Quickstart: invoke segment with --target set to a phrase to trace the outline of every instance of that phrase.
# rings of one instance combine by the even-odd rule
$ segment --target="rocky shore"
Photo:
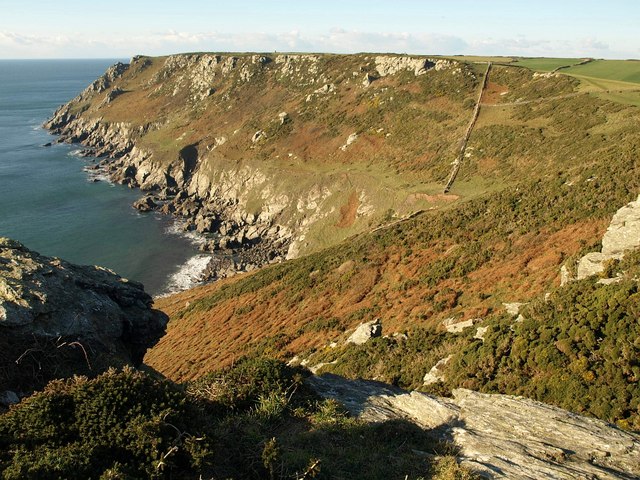
[[[237,198],[216,195],[216,190],[194,191],[193,174],[198,161],[198,147],[194,145],[183,148],[175,163],[164,170],[152,162],[150,153],[139,150],[135,145],[135,134],[125,125],[105,125],[98,122],[90,122],[69,113],[69,103],[59,109],[43,126],[58,136],[57,143],[79,143],[85,147],[77,153],[83,157],[98,157],[99,161],[87,167],[88,171],[97,175],[104,175],[112,182],[143,190],[144,195],[132,206],[142,212],[155,211],[185,220],[184,230],[200,233],[204,239],[199,250],[206,253],[215,253],[202,275],[202,281],[210,281],[228,277],[240,272],[250,271],[267,264],[282,261],[287,255],[292,236],[291,230],[284,226],[278,225],[270,215],[254,215],[239,208]],[[122,71],[124,67],[112,68],[105,75],[104,81],[92,84],[89,88],[100,92],[103,85],[108,85],[112,75]],[[233,190],[233,185],[222,184],[217,189]],[[86,90],[77,99],[88,95]],[[230,178],[228,183],[233,184],[234,179]]]

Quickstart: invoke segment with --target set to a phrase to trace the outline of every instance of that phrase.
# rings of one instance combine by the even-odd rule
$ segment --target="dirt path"
[[[513,102],[498,103],[492,104],[482,103],[481,106],[484,107],[495,107],[512,106],[527,105],[525,104],[540,103],[553,100],[569,98],[574,97],[581,95],[587,94],[589,92],[572,92],[574,93],[560,95],[551,97],[542,97],[537,99],[517,101]]]

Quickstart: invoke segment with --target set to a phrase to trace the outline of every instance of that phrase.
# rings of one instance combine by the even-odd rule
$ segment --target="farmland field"
[[[554,70],[559,67],[574,65],[582,61],[584,59],[576,58],[525,58],[521,59],[518,59],[513,65],[526,67],[536,71],[549,72]]]
[[[573,67],[563,70],[563,73],[574,75],[585,76],[634,83],[640,83],[640,61],[634,60],[597,60],[583,65]]]

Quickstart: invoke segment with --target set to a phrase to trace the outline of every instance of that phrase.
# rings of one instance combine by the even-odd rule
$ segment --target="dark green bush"
[[[50,383],[45,390],[25,400],[0,418],[0,464],[5,478],[80,478],[84,479],[97,478],[109,471],[120,472],[135,478],[164,478],[175,468],[187,471],[200,463],[206,440],[197,436],[197,415],[180,389],[168,381],[159,381],[137,371],[126,369],[121,372],[112,370],[92,380],[81,377]]]
[[[209,406],[219,412],[232,411],[245,411],[257,405],[261,399],[274,392],[289,392],[296,388],[301,383],[302,377],[297,371],[276,360],[253,357],[245,357],[230,367],[217,372],[210,373],[189,384],[188,391],[192,396],[209,402]]]
[[[449,387],[461,386],[482,391],[524,395],[574,411],[617,423],[627,429],[640,430],[640,322],[640,294],[637,281],[627,280],[608,286],[598,285],[593,278],[570,284],[557,290],[547,301],[535,301],[524,310],[525,322],[514,324],[512,318],[505,316],[493,320],[484,341],[472,341],[447,364]]]

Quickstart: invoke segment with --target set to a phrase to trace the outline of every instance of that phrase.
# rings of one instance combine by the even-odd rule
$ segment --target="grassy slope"
[[[415,211],[445,205],[456,198],[443,199],[434,195],[440,191],[472,109],[478,81],[471,66],[460,63],[461,73],[450,70],[432,71],[417,77],[409,71],[378,79],[365,89],[361,83],[365,72],[375,72],[374,56],[356,55],[320,55],[316,65],[304,59],[294,61],[292,72],[285,73],[283,65],[273,60],[261,68],[251,63],[251,55],[237,55],[237,67],[225,75],[218,71],[209,84],[216,92],[199,101],[193,98],[191,75],[197,68],[176,67],[165,57],[140,59],[113,85],[125,91],[107,106],[100,106],[104,94],[79,107],[88,108],[82,115],[88,118],[101,118],[106,122],[127,122],[141,127],[152,121],[155,126],[135,140],[137,145],[152,152],[155,164],[166,165],[175,160],[183,146],[197,144],[201,157],[198,169],[211,174],[244,166],[257,169],[271,178],[276,191],[286,192],[292,199],[303,196],[317,184],[329,187],[333,192],[323,206],[330,214],[308,234],[306,252],[317,250],[376,225],[386,216],[402,217]],[[353,222],[342,221],[340,210],[348,208],[351,195],[368,192],[366,201],[376,212],[370,217],[358,215]],[[463,199],[481,194],[492,187],[488,182],[476,181],[471,189],[461,191]],[[340,148],[351,133],[358,133],[358,139],[343,152]],[[268,137],[254,145],[250,140],[257,130],[264,130]],[[330,94],[312,93],[325,84],[334,84],[335,90]],[[277,115],[283,111],[289,113],[289,121],[281,126]],[[241,79],[241,72],[246,65],[253,76],[246,82]],[[216,138],[226,137],[226,143],[215,147]],[[248,199],[259,208],[260,198]],[[281,218],[283,224],[292,218]]]
[[[502,302],[525,301],[549,291],[557,284],[561,264],[581,252],[595,249],[614,211],[637,195],[640,188],[638,112],[635,108],[609,103],[585,94],[555,100],[483,109],[469,145],[472,151],[452,192],[467,188],[480,178],[503,187],[482,197],[423,214],[389,228],[358,236],[336,247],[252,274],[157,301],[159,306],[171,316],[168,333],[146,357],[147,363],[174,379],[194,378],[250,352],[259,351],[282,356],[323,351],[331,340],[344,339],[359,322],[381,317],[385,334],[404,331],[424,340],[405,352],[411,362],[400,354],[395,360],[396,372],[386,370],[383,378],[414,388],[420,385],[422,376],[444,354],[457,348],[455,341],[436,342],[437,349],[430,349],[431,333],[444,317],[477,318],[503,311]],[[524,70],[497,66],[492,81],[509,89],[504,102],[517,98],[532,99],[574,91],[568,77],[534,79]],[[363,375],[374,378],[381,370],[369,364]],[[410,363],[415,367],[405,374],[402,368]]]
[[[518,59],[515,64],[537,71],[549,72],[559,67],[569,67],[561,69],[560,73],[570,75],[579,80],[581,91],[590,92],[605,100],[629,105],[640,106],[640,61],[634,60],[596,60],[580,65],[576,65],[581,59],[530,58],[532,59]]]
[[[573,58],[520,58],[513,64],[525,67],[536,71],[549,72],[561,67],[570,66],[580,62],[583,59]]]
[[[583,76],[633,83],[640,84],[640,61],[632,60],[597,60],[581,65],[574,66],[563,71],[563,73],[573,74]]]

